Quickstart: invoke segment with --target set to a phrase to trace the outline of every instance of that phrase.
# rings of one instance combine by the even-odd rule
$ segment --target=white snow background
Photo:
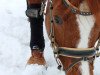
[[[48,39],[44,26],[44,32],[46,45],[44,53],[45,58],[47,62],[48,68],[46,71],[45,67],[37,65],[26,65],[27,61],[31,54],[29,45],[30,39],[30,27],[29,23],[25,14],[26,6],[26,0],[0,0],[0,75],[65,75],[63,71],[59,71],[57,68],[57,65],[53,56],[52,49],[50,47],[49,39]],[[94,71],[95,75],[100,75],[100,58],[97,58],[95,61],[95,66]]]

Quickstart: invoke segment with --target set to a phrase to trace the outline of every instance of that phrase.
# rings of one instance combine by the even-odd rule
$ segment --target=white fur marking
[[[79,41],[78,48],[88,48],[89,36],[90,36],[91,29],[93,28],[95,22],[95,20],[93,16],[82,16],[82,15],[76,15],[77,18],[77,21],[79,26],[79,30],[80,30],[80,42]],[[80,70],[81,70],[82,75],[90,75],[89,62],[86,61],[81,61]],[[83,9],[84,10],[84,8],[82,8],[83,6],[81,7],[81,5],[80,5],[80,9]],[[85,3],[86,4],[86,3]],[[82,5],[83,5],[83,4]],[[88,9],[88,8],[87,8]],[[86,9],[85,9],[86,10]]]
[[[81,65],[80,68],[82,75],[90,75],[89,63],[86,61],[81,61]]]
[[[77,21],[79,25],[80,35],[80,39],[81,37],[79,44],[78,43],[78,48],[88,48],[88,45],[90,32],[94,25],[95,20],[94,20],[93,16],[87,16],[77,15]]]
[[[94,25],[94,21],[95,23],[93,16],[89,16],[85,17],[87,16],[77,15],[77,21],[79,25],[80,35],[80,41],[78,45],[78,48],[88,48],[88,45],[90,32]],[[90,75],[89,62],[86,61],[82,61],[81,64],[80,68],[82,75]]]

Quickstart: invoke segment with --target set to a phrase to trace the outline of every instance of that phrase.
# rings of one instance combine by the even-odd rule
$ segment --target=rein
[[[53,48],[54,56],[58,64],[58,69],[60,69],[61,71],[62,66],[63,66],[59,58],[59,54],[60,55],[68,57],[71,57],[77,59],[76,61],[75,61],[66,69],[65,70],[66,73],[72,68],[83,60],[84,61],[89,61],[89,62],[94,60],[95,58],[100,56],[99,48],[100,44],[100,36],[96,47],[92,48],[78,49],[80,48],[70,48],[62,47],[58,47],[57,43],[55,41],[54,27],[53,24],[53,13],[52,15],[53,8],[53,4],[52,6],[53,1],[51,0],[49,0],[50,6],[49,5],[50,9],[50,31],[49,38],[51,41],[51,47]],[[79,13],[79,10],[74,7],[75,8],[69,8],[71,9],[71,10],[76,11],[77,14],[81,13],[80,14],[85,16],[89,15],[93,15],[91,14],[93,13],[80,11]],[[70,4],[71,6],[72,7],[72,5],[67,1],[69,0],[63,0],[65,2],[66,1],[66,4],[68,2],[67,6],[70,7]]]

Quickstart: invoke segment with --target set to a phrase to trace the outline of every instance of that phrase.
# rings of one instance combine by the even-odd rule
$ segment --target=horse
[[[88,50],[92,51],[92,48],[93,50],[95,44],[99,38],[100,36],[100,4],[100,0],[48,0],[46,9],[45,18],[45,22],[46,28],[48,35],[48,36],[52,36],[50,38],[52,45],[54,48],[54,53],[57,54],[58,48],[59,46],[60,50],[64,51],[64,48],[66,52],[68,50],[72,55],[76,50],[76,54],[78,53],[79,55],[78,51],[82,54],[79,56],[83,55],[82,57],[86,57],[84,55],[85,54],[84,51],[90,51]],[[93,55],[89,57],[90,61],[92,59],[94,60],[90,62],[86,59],[84,58],[84,60],[80,60],[80,62],[74,65],[72,63],[78,59],[79,59],[78,57],[74,58],[73,56],[67,54],[67,56],[62,54],[64,54],[64,52],[60,55],[58,55],[58,57],[63,65],[63,69],[70,68],[66,73],[66,75],[94,75],[93,71],[94,69],[94,62],[95,56],[94,58],[94,53],[93,51]],[[82,53],[81,51],[82,49]],[[87,53],[89,52],[85,52]],[[57,51],[56,50],[57,48]],[[87,55],[88,57],[88,54]]]

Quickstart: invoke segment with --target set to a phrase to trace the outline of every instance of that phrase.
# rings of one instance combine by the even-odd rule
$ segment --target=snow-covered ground
[[[49,66],[47,70],[42,66],[34,65],[27,65],[26,63],[31,54],[30,53],[29,40],[30,42],[30,28],[29,24],[25,15],[26,5],[26,0],[0,0],[0,75],[64,75],[64,73],[63,71],[59,71],[56,67],[57,65],[55,61],[53,55],[51,47],[50,49],[50,44],[48,38],[46,34],[45,27],[44,28],[44,32],[46,43],[46,47],[44,53],[45,58],[47,62],[48,67]],[[100,75],[100,60],[98,57],[95,62],[95,75]]]

